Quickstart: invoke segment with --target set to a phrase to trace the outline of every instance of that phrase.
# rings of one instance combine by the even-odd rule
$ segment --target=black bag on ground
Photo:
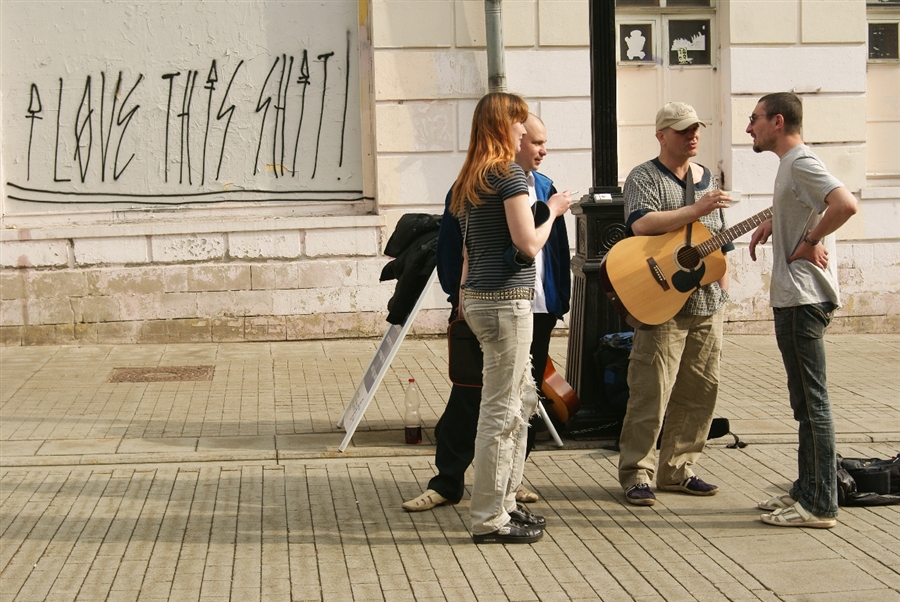
[[[629,393],[627,378],[628,374],[629,357],[632,348],[633,332],[623,332],[606,335],[600,339],[600,343],[595,358],[599,373],[602,377],[599,398],[608,416],[618,419],[623,420],[626,412]]]
[[[627,379],[629,357],[633,332],[607,334],[600,338],[597,350],[593,355],[595,370],[599,381],[595,398],[590,400],[582,399],[579,411],[565,425],[566,434],[575,439],[614,439],[619,436],[626,411],[629,394]]]
[[[868,458],[843,458],[838,454],[837,461],[838,506],[874,506],[900,504],[900,454],[890,459]]]

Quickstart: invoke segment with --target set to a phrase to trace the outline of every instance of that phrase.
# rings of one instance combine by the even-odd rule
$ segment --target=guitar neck
[[[772,218],[772,209],[771,207],[721,232],[696,246],[696,250],[700,253],[700,257],[704,257],[715,250],[720,248],[756,227],[766,220]]]

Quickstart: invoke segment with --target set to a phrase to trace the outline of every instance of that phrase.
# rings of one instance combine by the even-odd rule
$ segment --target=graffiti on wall
[[[168,204],[244,200],[351,200],[362,198],[359,99],[355,32],[347,26],[301,44],[280,44],[285,52],[277,53],[255,47],[252,54],[227,50],[217,55],[202,55],[189,62],[157,56],[149,62],[152,68],[102,61],[102,68],[81,73],[70,68],[26,70],[33,77],[4,89],[3,122],[18,124],[3,140],[5,197],[10,200],[46,203],[107,203]]]

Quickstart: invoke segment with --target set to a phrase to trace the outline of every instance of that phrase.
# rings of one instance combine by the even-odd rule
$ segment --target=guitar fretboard
[[[766,220],[772,218],[772,209],[771,207],[723,231],[700,244],[695,247],[701,258],[718,249],[756,227]]]

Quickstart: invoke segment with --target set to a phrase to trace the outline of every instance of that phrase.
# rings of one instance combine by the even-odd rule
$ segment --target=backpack
[[[633,332],[623,332],[606,335],[600,339],[599,347],[595,355],[595,360],[602,383],[600,388],[599,399],[607,411],[608,415],[617,420],[623,420],[626,412],[629,393],[627,380],[628,374],[629,356],[632,348]]]
[[[843,458],[838,454],[837,462],[838,500],[839,506],[871,506],[900,504],[900,457],[896,456],[890,459],[866,458]]]
[[[581,400],[581,409],[565,425],[566,434],[575,440],[593,439],[618,438],[626,411],[629,394],[627,379],[629,357],[632,345],[633,332],[606,334],[600,338],[598,348],[593,355],[594,367],[598,376],[599,385],[595,400]]]

